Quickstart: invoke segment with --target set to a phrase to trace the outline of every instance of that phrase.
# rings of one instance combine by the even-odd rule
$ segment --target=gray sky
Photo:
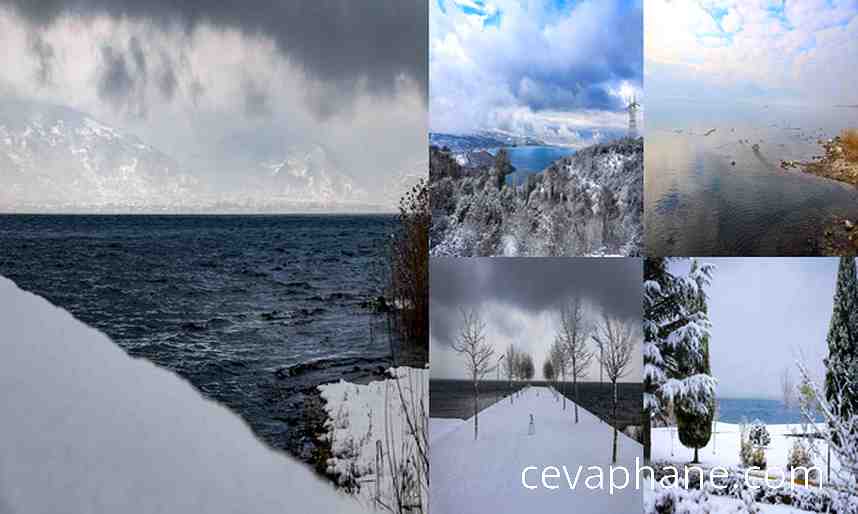
[[[826,339],[832,309],[838,262],[835,258],[705,258],[700,260],[717,266],[709,293],[709,313],[713,325],[711,343],[711,363],[713,374],[718,380],[718,396],[725,397],[779,398],[779,378],[784,369],[791,368],[794,382],[799,379],[795,362],[799,359],[805,362],[818,381],[823,377],[822,359],[827,355]],[[686,270],[689,262],[681,261],[672,265],[675,270]]]
[[[423,0],[389,0],[357,4],[348,0],[324,0],[316,2],[192,0],[188,1],[84,0],[66,1],[0,0],[0,96],[69,107],[137,136],[177,160],[182,167],[197,175],[204,186],[231,193],[252,187],[255,173],[265,173],[264,165],[323,151],[326,157],[314,159],[352,177],[368,203],[390,202],[386,189],[395,188],[404,175],[425,174],[427,138],[427,2]]]
[[[572,295],[579,294],[587,301],[589,315],[596,316],[603,311],[640,323],[642,266],[640,259],[622,258],[548,258],[460,259],[432,258],[430,268],[430,330],[431,376],[435,378],[465,378],[463,361],[449,348],[461,327],[461,308],[477,308],[486,323],[487,340],[494,345],[498,353],[503,352],[510,343],[531,354],[537,367],[536,378],[541,379],[542,365],[559,326],[557,308]],[[640,381],[641,358],[639,353],[624,381]],[[589,376],[598,381],[598,365],[594,363]]]

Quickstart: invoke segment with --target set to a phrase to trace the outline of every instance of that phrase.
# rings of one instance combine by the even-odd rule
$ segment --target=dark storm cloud
[[[406,76],[416,80],[425,96],[427,81],[428,8],[426,0],[386,0],[366,2],[347,0],[296,1],[272,0],[249,0],[241,2],[222,0],[148,0],[3,0],[34,25],[45,28],[64,15],[87,17],[101,15],[145,21],[167,28],[178,26],[189,32],[202,24],[210,24],[218,28],[232,28],[248,35],[264,34],[271,37],[281,52],[289,59],[299,65],[314,79],[341,84],[346,90],[364,80],[372,94],[390,94],[395,91],[399,77]]]
[[[54,51],[53,46],[49,43],[37,32],[33,32],[30,36],[30,50],[36,58],[37,64],[36,79],[39,85],[47,85],[52,83],[52,62],[54,58]]]
[[[115,106],[122,106],[132,94],[135,88],[135,79],[132,75],[123,51],[114,49],[111,45],[105,45],[101,48],[102,70],[98,82],[97,89],[99,97]]]
[[[441,343],[449,343],[459,327],[461,317],[458,309],[476,307],[485,302],[495,301],[531,314],[554,310],[572,295],[579,294],[609,313],[628,319],[640,319],[642,305],[641,288],[642,267],[639,259],[568,258],[512,259],[449,259],[437,258],[431,260],[430,277],[430,324],[433,339]],[[507,321],[497,325],[505,334],[514,335],[519,331],[514,322]]]
[[[168,101],[172,101],[178,86],[178,79],[174,68],[174,64],[171,58],[166,53],[162,52],[161,59],[161,70],[157,84],[162,96]]]
[[[147,75],[147,68],[146,57],[144,53],[139,40],[136,36],[132,36],[129,40],[129,51],[134,61],[137,70],[143,80],[145,80]]]

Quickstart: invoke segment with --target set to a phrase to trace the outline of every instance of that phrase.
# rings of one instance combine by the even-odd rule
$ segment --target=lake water
[[[754,106],[742,107],[741,112],[733,112],[720,106],[692,106],[676,102],[669,105],[651,106],[648,112],[645,157],[645,225],[647,250],[656,255],[815,255],[825,226],[834,216],[858,219],[858,188],[804,173],[797,169],[785,170],[780,167],[781,160],[808,160],[823,153],[816,140],[835,136],[844,128],[858,125],[858,108],[827,108],[821,109]],[[753,143],[760,146],[757,152],[752,147]]]
[[[575,153],[574,149],[566,147],[546,146],[519,146],[507,148],[511,164],[516,168],[516,172],[512,174],[508,177],[508,182],[518,184],[523,183],[528,175],[540,172],[549,166],[552,162]]]
[[[365,380],[389,363],[389,341],[380,335],[384,327],[361,304],[374,293],[372,268],[396,222],[394,216],[48,216],[0,215],[0,272],[23,288],[47,298],[88,324],[103,331],[132,356],[145,358],[186,378],[205,395],[228,406],[244,418],[258,436],[271,445],[300,455],[308,443],[301,431],[306,395],[321,383],[339,380]],[[293,376],[278,376],[277,369],[304,364]],[[373,326],[377,337],[369,336]]]
[[[787,408],[782,401],[766,399],[718,399],[718,421],[736,424],[746,422],[752,422],[757,419],[767,424],[787,424],[804,422],[805,418],[797,405]]]

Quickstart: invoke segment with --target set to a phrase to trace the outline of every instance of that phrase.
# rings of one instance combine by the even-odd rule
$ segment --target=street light
[[[499,397],[500,367],[501,360],[503,360],[505,356],[505,354],[503,354],[498,358],[496,368],[497,366],[497,381],[496,388],[497,386],[496,393],[496,402],[499,402],[500,398]]]

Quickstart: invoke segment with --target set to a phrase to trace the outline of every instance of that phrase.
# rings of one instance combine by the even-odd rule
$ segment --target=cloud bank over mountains
[[[285,190],[270,182],[271,163],[319,160],[319,147],[325,154],[324,163],[340,166],[325,173],[326,178],[345,176],[353,187],[337,183],[339,189],[365,192],[342,201],[392,205],[387,195],[407,177],[425,174],[427,70],[426,65],[427,4],[419,0],[374,2],[360,8],[345,0],[316,2],[140,2],[75,0],[68,2],[0,1],[0,40],[6,50],[0,58],[0,91],[4,98],[46,107],[65,106],[136,137],[175,159],[210,194],[254,202],[270,193],[285,194]],[[20,120],[0,120],[6,126]]]

